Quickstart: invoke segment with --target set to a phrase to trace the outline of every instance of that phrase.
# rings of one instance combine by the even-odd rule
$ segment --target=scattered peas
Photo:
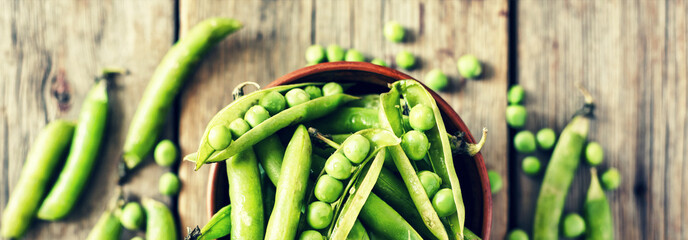
[[[421,104],[417,104],[417,105],[411,108],[409,115],[409,122],[412,128],[419,131],[424,131],[432,129],[435,125],[435,119],[433,110],[429,107]]]
[[[325,228],[329,226],[332,220],[333,216],[333,211],[332,207],[328,204],[324,202],[319,201],[315,201],[309,205],[307,215],[307,221],[310,226],[315,229],[321,229]]]
[[[439,69],[433,69],[426,74],[425,80],[425,84],[431,89],[435,91],[441,91],[445,89],[448,85],[449,82],[447,76]]]
[[[402,136],[401,146],[404,151],[409,158],[416,161],[422,160],[425,156],[430,146],[429,141],[426,135],[419,131],[413,130],[406,133]]]
[[[519,85],[513,85],[509,90],[507,94],[507,98],[509,103],[512,104],[520,104],[523,100],[525,96],[525,91],[523,87]]]
[[[397,43],[402,41],[403,40],[405,35],[405,31],[401,24],[395,21],[390,21],[385,24],[383,31],[385,37],[388,41]]]
[[[604,172],[601,177],[602,184],[606,190],[613,190],[619,187],[620,185],[621,179],[620,172],[615,168],[611,168]]]
[[[579,236],[584,233],[586,228],[584,219],[578,214],[576,213],[572,213],[570,214],[569,214],[564,218],[563,227],[564,236],[568,238],[574,238]]]
[[[539,147],[544,150],[549,150],[553,148],[556,142],[556,137],[557,139],[556,133],[550,128],[542,128],[544,129],[539,130],[536,135],[536,139]]]
[[[304,91],[305,90],[298,88],[297,88],[289,90],[285,95],[285,98],[288,106],[291,107],[304,103],[310,100],[310,95]]]
[[[323,96],[322,90],[319,87],[310,85],[304,88],[304,91],[309,94],[311,100],[312,99],[318,98]],[[273,114],[272,112],[271,114]]]
[[[506,120],[508,125],[514,128],[519,129],[524,127],[526,122],[527,116],[527,111],[525,107],[520,105],[511,105],[506,107]]]
[[[602,163],[604,156],[604,152],[602,147],[599,143],[595,142],[591,142],[586,145],[585,153],[586,159],[588,164],[592,166],[596,166]]]
[[[231,142],[232,137],[231,133],[229,129],[223,125],[217,125],[210,129],[208,136],[208,142],[213,149],[217,150],[221,150],[226,148]],[[155,159],[158,164],[165,167],[164,163],[161,164],[161,160],[156,157]],[[157,153],[157,146],[156,151]]]
[[[335,44],[330,44],[327,48],[326,52],[328,61],[330,62],[343,61],[344,59],[344,51],[339,45]]]
[[[345,57],[345,61],[360,62],[366,61],[363,55],[358,51],[353,49],[349,49],[346,53]]]
[[[490,182],[492,195],[497,193],[501,190],[503,186],[503,182],[500,174],[493,170],[488,170],[488,177]]]
[[[538,173],[540,171],[541,165],[540,161],[537,157],[533,156],[529,156],[525,158],[524,158],[522,162],[522,168],[525,173],[530,175],[534,175]]]
[[[468,54],[459,58],[457,64],[458,70],[461,76],[465,78],[472,79],[476,78],[480,76],[482,72],[482,68],[479,60],[473,55]]]
[[[525,130],[524,130],[517,133],[514,138],[514,146],[517,151],[521,153],[531,153],[535,151],[536,147],[536,142],[535,137],[532,133],[532,132]]]
[[[286,108],[286,100],[284,96],[280,93],[276,91],[274,91],[267,94],[261,98],[259,104],[265,108],[269,113],[271,115],[273,115],[280,112]]]
[[[450,188],[444,188],[439,190],[432,199],[432,204],[437,213],[439,217],[445,217],[450,215],[456,212],[456,207],[452,191]]]
[[[328,96],[336,94],[343,93],[343,89],[341,85],[335,82],[328,82],[330,83],[325,84],[322,89],[323,93],[324,96]]]
[[[307,48],[305,57],[308,63],[318,63],[322,62],[325,58],[325,52],[324,48],[320,45],[313,45]]]
[[[166,139],[159,142],[154,151],[154,158],[155,162],[161,166],[169,167],[176,162],[178,152],[176,147],[172,141]],[[212,147],[212,142],[211,145]]]
[[[529,240],[529,238],[527,234],[524,230],[520,229],[514,229],[509,233],[508,238],[510,240]]]
[[[428,197],[429,198],[433,198],[439,189],[442,183],[442,181],[440,177],[435,173],[430,171],[425,170],[418,173],[418,177]]]
[[[159,190],[161,194],[170,196],[172,195],[176,195],[179,191],[180,185],[180,181],[177,176],[173,173],[169,172],[163,174],[160,178],[159,183]]]
[[[309,230],[302,232],[300,237],[299,240],[322,240],[324,239],[322,235],[322,234],[317,231],[313,230]]]
[[[340,153],[335,153],[330,156],[326,162],[325,166],[325,170],[327,174],[337,179],[342,180],[348,179],[351,174],[352,166],[351,162],[344,155]]]
[[[342,182],[333,177],[329,175],[322,175],[318,180],[314,189],[314,193],[315,197],[319,200],[327,203],[331,203],[337,200],[342,192],[344,187]]]
[[[341,146],[343,152],[345,157],[349,159],[352,163],[359,164],[364,161],[370,149],[370,143],[368,139],[359,134],[354,134],[346,139],[344,143]]]
[[[383,60],[378,58],[374,58],[371,62],[372,64],[376,64],[377,65],[386,67],[388,66],[386,62]]]
[[[263,107],[259,105],[255,105],[251,107],[250,107],[245,114],[244,119],[247,123],[248,122],[251,127],[255,127],[259,124],[268,119],[270,116],[269,112]]]
[[[229,126],[229,129],[232,134],[233,138],[236,139],[238,138],[250,130],[250,127],[248,123],[242,118],[237,118],[237,119],[231,122]]]
[[[404,69],[410,69],[414,67],[415,65],[415,56],[411,53],[409,51],[403,50],[396,55],[396,65]]]
[[[121,225],[130,230],[136,230],[141,228],[144,222],[144,213],[143,209],[139,203],[135,202],[128,202],[123,208],[120,217]]]

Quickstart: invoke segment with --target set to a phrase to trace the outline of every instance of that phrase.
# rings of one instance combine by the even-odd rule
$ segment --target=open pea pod
[[[367,170],[364,177],[359,179],[352,188],[349,198],[345,203],[332,229],[330,236],[331,239],[345,239],[349,234],[355,223],[360,212],[368,198],[379,176],[382,169],[385,157],[386,151],[379,151]]]
[[[425,132],[430,144],[430,147],[427,155],[431,163],[435,173],[439,175],[444,185],[449,184],[452,190],[457,211],[456,215],[459,225],[461,236],[463,239],[463,234],[465,219],[465,209],[459,180],[455,168],[452,155],[451,147],[444,123],[442,119],[441,113],[432,95],[419,83],[413,80],[401,80],[394,83],[392,87],[399,89],[410,108],[418,104],[422,104],[431,108],[435,117],[436,124],[433,128]]]

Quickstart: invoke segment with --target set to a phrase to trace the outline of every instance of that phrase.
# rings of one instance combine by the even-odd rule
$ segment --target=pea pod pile
[[[344,93],[344,87],[337,83],[302,83],[275,87],[256,91],[246,95],[239,94],[233,102],[218,112],[207,125],[197,152],[187,155],[184,160],[195,162],[196,170],[207,163],[227,161],[231,209],[228,205],[202,229],[195,229],[186,239],[204,239],[229,235],[234,239],[369,239],[374,236],[390,239],[469,239],[480,239],[465,227],[465,208],[453,160],[454,154],[475,155],[485,141],[477,145],[468,144],[447,133],[442,116],[433,98],[425,88],[414,80],[401,80],[390,85],[390,92],[377,95],[354,96]]]

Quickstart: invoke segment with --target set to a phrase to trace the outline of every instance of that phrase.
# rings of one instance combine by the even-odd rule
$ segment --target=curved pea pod
[[[351,133],[370,128],[379,128],[378,119],[378,113],[377,109],[354,107],[344,107],[333,112],[322,118],[320,118],[308,124],[322,132],[332,134]]]
[[[153,74],[144,92],[137,109],[132,119],[127,136],[124,143],[122,159],[128,169],[132,169],[138,165],[150,151],[156,142],[171,105],[188,76],[192,73],[194,67],[204,53],[227,36],[241,28],[242,24],[237,20],[225,18],[210,18],[197,24],[171,48],[163,58]]]
[[[365,108],[370,109],[377,110],[379,106],[379,94],[368,94],[366,95],[362,95],[360,99],[351,102],[345,105],[347,106],[344,107],[348,107]]]
[[[177,231],[174,218],[169,208],[165,204],[149,198],[143,198],[141,202],[144,208],[146,215],[146,235],[145,239],[150,240],[162,240],[177,239]]]
[[[226,236],[230,234],[231,224],[231,205],[227,205],[214,214],[210,220],[203,228],[199,229],[197,227],[185,237],[185,240],[208,240],[220,238]]]
[[[88,235],[86,240],[118,240],[121,232],[121,224],[117,213],[109,210],[106,210],[101,216],[96,224]]]
[[[205,133],[200,146],[196,163],[196,169],[198,169],[206,162],[213,162],[222,161],[255,144],[269,136],[274,134],[279,130],[285,127],[298,123],[318,118],[328,114],[347,102],[357,99],[357,97],[344,94],[335,94],[314,99],[304,103],[284,110],[267,119],[253,128],[231,143],[226,149],[219,151],[215,151],[207,142],[208,130],[218,124],[213,121],[221,121],[214,118],[208,126]],[[236,116],[240,112],[228,113],[225,112],[233,112],[230,110],[224,110],[217,114],[228,114]],[[247,95],[237,100],[238,102],[252,95]],[[224,120],[237,119],[231,117],[223,118]],[[229,122],[224,123],[229,124]]]
[[[586,222],[586,239],[591,240],[610,240],[614,238],[614,232],[612,215],[609,203],[599,181],[596,168],[591,168],[591,182],[587,194],[584,206],[584,214]]]
[[[371,193],[364,205],[358,217],[368,230],[373,232],[376,236],[380,236],[386,239],[398,240],[423,239],[409,224],[405,219],[390,206],[382,200],[376,194]]]
[[[11,194],[8,202],[2,214],[1,230],[3,238],[20,238],[24,233],[30,224],[40,204],[48,186],[49,180],[55,169],[63,159],[66,151],[72,140],[74,129],[74,123],[69,121],[59,120],[51,122],[43,128],[32,144],[27,156],[18,182],[15,186]]]
[[[63,218],[69,213],[76,203],[87,182],[97,158],[99,151],[106,123],[108,109],[107,82],[102,80],[93,87],[87,95],[79,115],[79,121],[75,129],[74,136],[66,162],[55,183],[38,210],[37,218],[47,220],[55,220]]]

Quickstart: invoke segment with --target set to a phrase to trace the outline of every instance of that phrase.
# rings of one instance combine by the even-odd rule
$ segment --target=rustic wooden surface
[[[395,53],[404,48],[419,56],[421,68],[406,72],[419,79],[432,68],[441,68],[452,80],[451,90],[440,93],[457,111],[475,134],[484,126],[490,129],[488,144],[483,152],[488,168],[499,171],[508,180],[503,191],[494,196],[492,238],[503,239],[508,230],[519,227],[531,232],[534,207],[541,177],[528,177],[520,171],[521,154],[514,154],[510,139],[515,132],[507,128],[504,119],[505,93],[509,84],[521,84],[527,91],[526,106],[530,112],[526,129],[534,131],[547,126],[560,131],[583,100],[573,84],[582,82],[597,98],[598,106],[590,137],[604,146],[607,158],[601,168],[618,167],[624,180],[619,190],[609,192],[618,239],[688,239],[688,197],[683,189],[688,183],[686,159],[688,152],[688,43],[686,39],[688,4],[682,0],[651,1],[647,0],[621,1],[528,0],[518,1],[496,0],[474,1],[387,0],[199,1],[190,0],[122,1],[85,1],[73,0],[23,1],[1,0],[0,6],[0,144],[0,207],[2,211],[15,184],[28,149],[39,129],[49,121],[57,118],[76,119],[83,98],[99,68],[114,65],[131,69],[131,74],[116,79],[109,91],[112,101],[105,146],[80,205],[66,220],[53,223],[38,221],[32,227],[26,239],[83,239],[104,209],[116,181],[116,166],[127,127],[148,79],[160,59],[175,40],[201,19],[217,16],[233,17],[245,23],[244,28],[221,43],[208,54],[184,90],[172,114],[165,136],[179,142],[183,155],[195,151],[205,125],[215,112],[231,101],[230,92],[238,82],[253,81],[265,85],[276,78],[305,65],[304,50],[312,44],[336,44],[361,51],[368,59],[381,58],[393,65]],[[165,169],[148,162],[124,189],[131,196],[154,196],[177,209],[181,227],[206,223],[206,186],[208,166],[194,173],[190,164],[181,164],[178,170],[184,185],[177,201],[157,195],[157,179]],[[485,63],[485,76],[476,82],[457,79],[456,59],[464,53],[473,53]],[[589,179],[588,167],[582,164],[567,200],[566,212],[579,212]],[[381,35],[383,24],[391,20],[397,20],[408,29],[409,40],[401,44],[388,43]],[[540,158],[546,161],[549,153],[538,153]],[[135,233],[126,231],[126,240]]]

